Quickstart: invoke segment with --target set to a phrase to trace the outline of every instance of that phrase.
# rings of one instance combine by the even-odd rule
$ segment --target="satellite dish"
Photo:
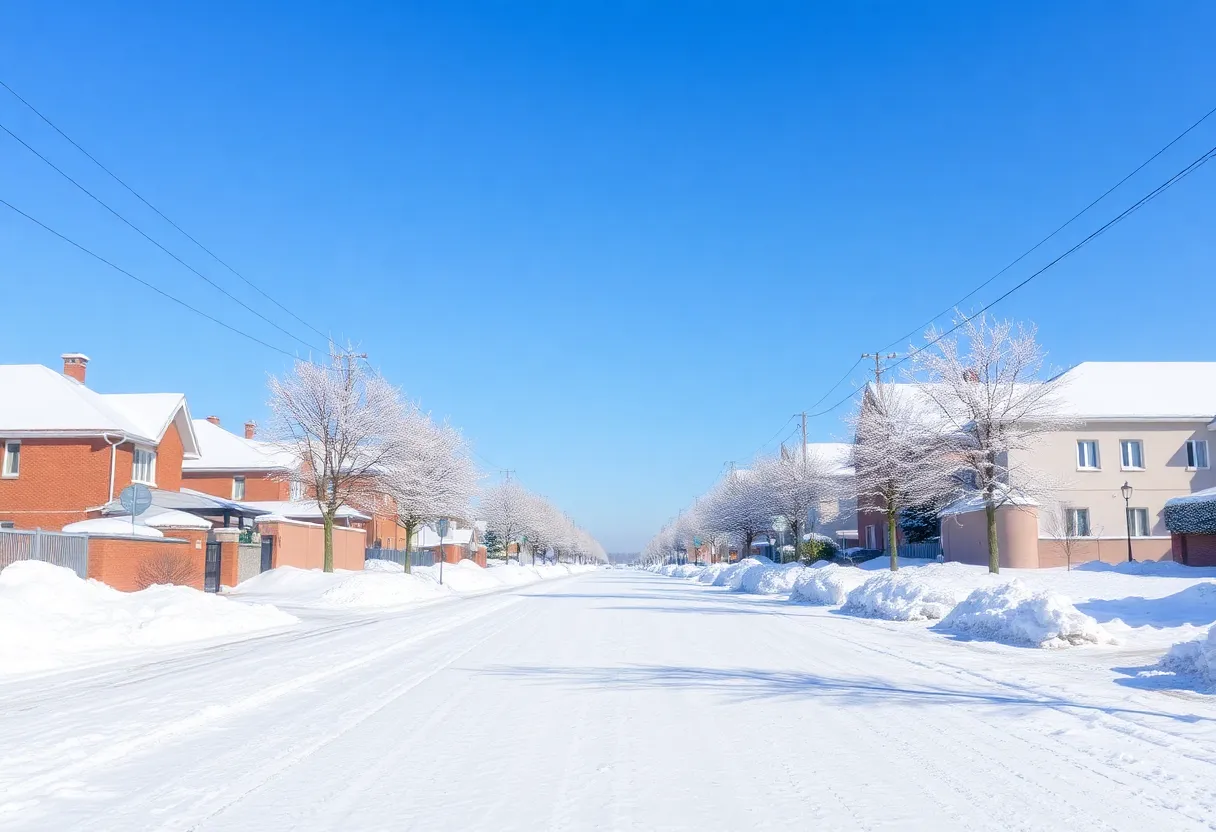
[[[152,505],[152,495],[150,490],[146,485],[134,484],[123,489],[119,498],[120,504],[133,518],[142,514]]]

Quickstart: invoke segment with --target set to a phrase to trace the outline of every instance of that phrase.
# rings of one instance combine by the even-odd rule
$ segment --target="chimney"
[[[89,360],[88,356],[78,353],[66,353],[61,356],[63,363],[63,374],[83,384],[85,383],[86,377],[86,370]]]
[[[206,421],[218,427],[222,426],[221,425],[221,421],[219,416],[211,415],[206,417]]]
[[[978,371],[973,368],[964,369],[963,377],[967,382],[976,383],[980,382],[980,377]]]
[[[246,439],[253,439],[256,432],[256,423],[249,419],[244,426],[244,435]]]

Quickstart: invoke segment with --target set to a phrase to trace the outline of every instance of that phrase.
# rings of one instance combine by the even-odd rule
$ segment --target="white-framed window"
[[[1148,517],[1148,510],[1145,508],[1127,508],[1127,519],[1129,532],[1132,537],[1144,537],[1150,535],[1150,529]]]
[[[155,485],[156,462],[156,452],[151,449],[136,446],[133,455],[132,481],[148,485]]]
[[[246,478],[243,476],[234,476],[232,488],[232,500],[244,500],[246,492]]]
[[[3,463],[2,469],[0,469],[0,475],[6,478],[15,478],[19,476],[20,470],[21,442],[18,440],[8,440],[4,442]]]
[[[865,529],[866,535],[866,548],[873,550],[878,548],[877,539],[877,530],[875,524],[868,524]]]
[[[1077,468],[1083,470],[1100,470],[1100,465],[1099,449],[1097,440],[1077,440]]]
[[[289,496],[291,501],[299,501],[304,499],[304,483],[297,481],[292,481],[290,484],[290,492]]]
[[[1143,444],[1141,440],[1120,440],[1121,460],[1121,466],[1123,470],[1144,470],[1144,463]]]
[[[1208,440],[1186,440],[1187,469],[1205,469],[1209,468]]]
[[[1071,537],[1089,537],[1091,533],[1089,508],[1067,508],[1065,512],[1067,531]]]

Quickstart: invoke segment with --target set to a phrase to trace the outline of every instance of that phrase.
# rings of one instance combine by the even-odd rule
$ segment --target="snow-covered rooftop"
[[[158,529],[138,522],[132,525],[129,515],[125,517],[105,517],[90,519],[69,524],[63,527],[63,532],[74,533],[83,533],[99,535],[120,535],[142,537],[163,538],[164,534]]]
[[[315,500],[309,499],[295,501],[245,501],[240,504],[270,513],[257,519],[261,520],[290,519],[318,522],[322,521],[322,514],[319,506]],[[339,508],[336,516],[338,519],[369,520],[369,516],[349,506]]]
[[[833,468],[832,473],[837,476],[852,476],[854,472],[851,458],[853,447],[852,443],[826,442],[807,443],[806,448],[808,458],[814,456],[819,458]]]
[[[275,444],[246,438],[232,433],[204,419],[194,419],[193,426],[198,439],[199,451],[198,458],[183,463],[183,471],[265,471],[291,469],[296,461],[292,453]]]
[[[177,424],[187,460],[197,456],[198,447],[184,395],[176,393],[138,394],[100,394],[77,381],[42,365],[0,365],[0,435],[12,438],[94,436],[104,434],[153,445],[158,444],[170,424]]]
[[[469,545],[473,539],[473,529],[456,529],[450,528],[442,540],[443,545]],[[415,545],[419,548],[431,548],[440,545],[440,538],[436,530],[428,526],[424,526],[419,530]]]

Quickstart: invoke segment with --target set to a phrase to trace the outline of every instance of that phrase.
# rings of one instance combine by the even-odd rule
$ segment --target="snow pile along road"
[[[455,596],[473,595],[581,573],[596,569],[591,565],[558,564],[520,566],[516,561],[509,565],[484,568],[469,560],[444,565],[441,585],[439,566],[416,567],[407,575],[402,565],[391,561],[369,559],[362,571],[339,570],[332,573],[288,567],[279,567],[245,581],[229,593],[234,596],[252,598],[297,606],[355,610],[373,610],[403,606]]]
[[[789,564],[764,566],[748,570],[742,574],[739,591],[749,593],[767,595],[788,595],[799,578],[811,570],[798,562]]]
[[[919,567],[876,574],[854,589],[850,591],[842,608],[842,612],[861,616],[903,621],[912,621],[941,619],[986,579],[987,574],[959,563],[934,563]]]
[[[748,572],[757,569],[762,570],[773,565],[773,561],[765,557],[749,557],[730,565],[725,569],[721,570],[715,577],[712,585],[722,587],[732,591],[740,591]]]
[[[1202,687],[1210,687],[1216,684],[1216,626],[1212,626],[1205,636],[1175,644],[1161,660],[1160,665],[1163,670],[1171,671],[1181,676],[1191,677]]]
[[[846,567],[831,563],[821,562],[799,574],[792,587],[789,598],[791,602],[828,606],[844,605],[849,592],[871,577],[871,574],[853,567]]]
[[[157,647],[226,636],[232,636],[295,624],[299,619],[272,606],[242,603],[184,586],[158,585],[127,594],[94,580],[82,580],[72,570],[38,561],[17,561],[0,573],[0,674],[45,670],[149,647]]]
[[[1032,590],[1019,580],[1015,579],[1008,582],[977,588],[941,620],[936,629],[958,633],[979,639],[1052,648],[1084,644],[1112,644],[1116,640],[1100,626],[1095,619],[1078,611],[1067,597],[1045,590]]]

